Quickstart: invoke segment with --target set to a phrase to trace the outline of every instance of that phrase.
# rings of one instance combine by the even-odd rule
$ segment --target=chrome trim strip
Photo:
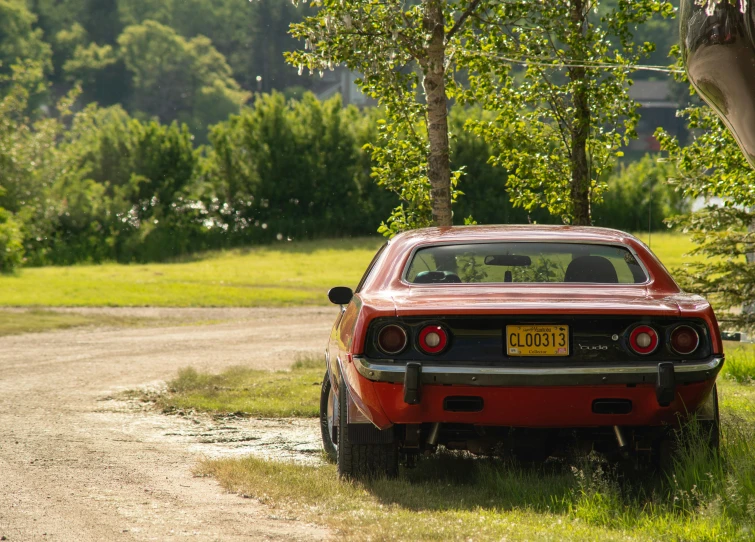
[[[422,364],[422,374],[489,375],[546,376],[562,376],[610,374],[639,374],[654,375],[658,373],[657,362],[653,365],[618,367],[613,366],[548,368],[536,367],[505,367],[443,366]],[[354,361],[363,376],[370,371],[397,375],[405,373],[405,363],[399,364],[371,363],[363,357],[355,356]],[[711,361],[703,363],[675,363],[674,370],[678,373],[708,371],[718,368],[723,362],[724,357],[714,357]]]

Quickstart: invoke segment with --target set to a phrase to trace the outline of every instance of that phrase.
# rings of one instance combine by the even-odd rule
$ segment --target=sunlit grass
[[[402,469],[399,479],[356,482],[339,481],[334,465],[307,466],[249,457],[206,461],[199,466],[198,474],[215,476],[227,490],[255,498],[298,518],[330,527],[344,540],[606,540],[739,541],[752,540],[755,532],[755,385],[751,384],[755,369],[752,346],[727,344],[727,366],[719,381],[722,433],[722,456],[710,456],[694,425],[684,433],[690,445],[678,459],[673,475],[665,477],[642,471],[627,477],[595,455],[569,462],[552,460],[535,468],[525,468],[511,462],[477,457],[462,453],[443,453],[420,461],[417,470]],[[228,371],[216,377],[186,372],[170,385],[219,398],[243,385],[252,404],[269,393],[263,387],[275,381],[280,397],[302,392],[295,375],[311,371],[310,393],[306,409],[300,401],[294,411],[316,413],[323,361],[312,358],[296,364],[289,377],[278,380],[281,373]],[[236,409],[223,404],[221,412]]]
[[[647,244],[670,272],[687,264],[705,261],[705,257],[698,255],[692,256],[688,254],[697,246],[691,240],[688,234],[676,232],[654,232],[649,236],[647,232],[641,232],[632,234]]]
[[[301,358],[295,362],[291,370],[274,372],[237,367],[230,368],[219,374],[201,373],[192,368],[182,368],[176,378],[169,382],[167,392],[155,398],[158,406],[167,412],[183,410],[262,417],[316,417],[319,412],[319,399],[325,364],[321,356],[312,355]]]
[[[754,498],[752,468],[755,464],[752,427],[747,427],[724,443],[724,459],[707,458],[678,468],[678,475],[667,482],[647,474],[622,477],[597,457],[584,458],[573,464],[556,462],[529,469],[495,459],[475,458],[466,454],[445,453],[420,461],[417,470],[402,470],[400,479],[363,482],[340,481],[333,465],[307,466],[266,460],[253,457],[207,461],[199,466],[198,473],[215,476],[226,489],[257,499],[301,519],[322,524],[335,530],[339,539],[354,540],[654,540],[694,541],[723,540],[751,540],[753,525],[747,506]],[[695,481],[705,481],[705,487],[694,486]]]
[[[140,265],[123,265],[113,264],[21,269],[16,276],[0,276],[0,306],[173,306],[177,307],[228,306],[277,306],[327,304],[326,291],[336,285],[355,287],[383,239],[365,238],[275,244],[270,246],[206,253],[184,262]]]
[[[104,264],[61,267],[26,268],[11,276],[0,276],[0,306],[153,306],[168,307],[324,305],[328,303],[325,295],[328,289],[336,285],[355,287],[383,239],[382,238],[338,239],[284,243],[246,249],[208,252],[180,262],[139,265]],[[665,232],[652,234],[651,247],[667,268],[673,271],[682,265],[703,258],[685,256],[694,246],[685,234]],[[639,234],[641,238],[647,241],[647,234]]]

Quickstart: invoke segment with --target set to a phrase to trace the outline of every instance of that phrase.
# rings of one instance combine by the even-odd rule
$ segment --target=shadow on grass
[[[440,452],[434,456],[420,461],[415,469],[402,469],[399,480],[377,480],[365,482],[365,488],[384,505],[396,505],[409,510],[417,511],[472,510],[476,509],[507,510],[524,508],[540,512],[566,512],[577,485],[575,475],[569,467],[560,462],[549,461],[538,467],[526,467],[507,460],[491,458],[479,458],[468,454],[448,452]]]

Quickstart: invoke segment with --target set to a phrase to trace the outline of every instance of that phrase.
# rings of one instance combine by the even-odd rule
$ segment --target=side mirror
[[[329,300],[334,304],[339,305],[346,305],[350,302],[353,297],[353,292],[350,288],[346,287],[338,286],[340,287],[335,287],[329,290],[328,295]]]

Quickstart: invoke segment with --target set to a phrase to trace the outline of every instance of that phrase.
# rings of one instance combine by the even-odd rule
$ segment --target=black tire
[[[337,447],[332,438],[331,427],[334,412],[329,412],[329,406],[333,405],[332,400],[332,388],[328,371],[326,371],[321,388],[320,407],[320,422],[323,445],[323,448],[328,460],[333,463],[337,463]]]
[[[398,476],[398,449],[396,444],[352,444],[349,440],[347,426],[348,393],[346,389],[346,385],[343,381],[339,389],[339,409],[338,448],[338,459],[337,463],[339,476],[343,478],[359,479],[383,477],[394,478]]]

